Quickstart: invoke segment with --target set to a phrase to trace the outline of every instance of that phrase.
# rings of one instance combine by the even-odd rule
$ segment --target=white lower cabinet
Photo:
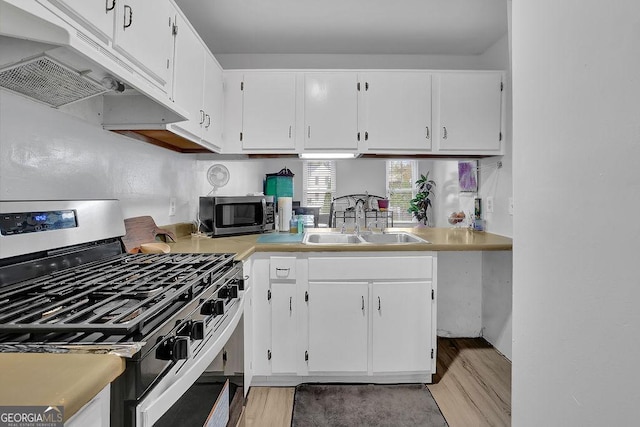
[[[366,374],[367,366],[368,341],[367,337],[368,323],[368,284],[364,282],[309,282],[308,321],[308,370],[310,374],[332,372],[342,372]]]
[[[253,348],[250,364],[253,368],[253,385],[293,385],[305,382],[375,382],[379,383],[430,382],[435,369],[436,341],[436,306],[437,258],[435,252],[311,252],[279,254],[255,253],[251,259],[254,297],[252,306]]]
[[[374,373],[390,373],[403,371],[416,372],[430,370],[431,362],[432,334],[431,283],[426,281],[417,281],[401,283],[389,282],[372,283],[373,304],[372,317],[372,369]]]
[[[271,372],[274,374],[294,374],[297,372],[296,363],[296,346],[297,322],[296,283],[271,282],[271,289]]]

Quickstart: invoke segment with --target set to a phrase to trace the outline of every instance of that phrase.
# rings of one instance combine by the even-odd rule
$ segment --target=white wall
[[[190,205],[194,199],[192,185],[195,175],[195,159],[106,131],[99,126],[76,118],[65,113],[5,91],[0,91],[0,200],[92,199],[109,198],[121,199],[124,218],[150,214],[158,225],[162,225],[193,220]],[[177,215],[169,217],[169,200],[172,196],[177,199]]]
[[[638,366],[640,360],[639,253],[640,222],[633,219],[633,213],[640,211],[640,175],[637,170],[640,151],[640,2],[584,0],[579,2],[561,2],[553,0],[513,0],[513,119],[515,208],[513,266],[513,334],[512,422],[514,426],[572,426],[637,425],[640,418],[640,394]]]

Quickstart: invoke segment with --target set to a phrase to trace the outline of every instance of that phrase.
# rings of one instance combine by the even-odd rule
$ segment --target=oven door
[[[186,359],[176,360],[164,374],[142,398],[138,403],[135,409],[136,427],[152,427],[168,409],[194,384],[224,347],[238,325],[244,310],[244,291],[239,291],[238,296],[225,306],[225,314],[214,318],[205,327],[206,333],[202,340],[191,340],[184,349],[187,353]],[[171,336],[165,337],[159,345],[170,342],[175,351],[181,351],[176,343],[185,339],[176,333]]]

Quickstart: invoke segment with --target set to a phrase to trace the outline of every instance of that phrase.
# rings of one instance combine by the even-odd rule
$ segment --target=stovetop
[[[86,263],[0,288],[0,334],[27,334],[45,336],[49,334],[93,334],[97,336],[110,336],[114,335],[143,337],[146,332],[165,320],[172,313],[178,310],[229,271],[233,265],[234,254],[122,254],[106,260]]]

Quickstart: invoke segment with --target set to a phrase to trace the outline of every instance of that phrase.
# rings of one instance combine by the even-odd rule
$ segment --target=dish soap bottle
[[[298,232],[298,221],[294,214],[291,218],[290,221],[290,233],[295,234],[299,233]]]

